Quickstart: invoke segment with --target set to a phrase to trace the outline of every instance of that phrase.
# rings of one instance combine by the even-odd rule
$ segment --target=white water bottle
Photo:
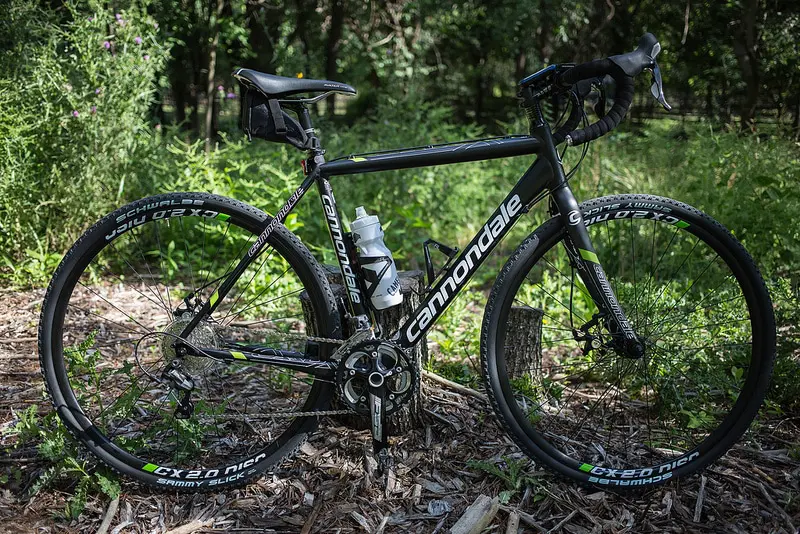
[[[356,209],[356,219],[352,221],[350,227],[354,243],[358,249],[359,262],[364,272],[368,294],[371,294],[371,301],[374,307],[379,310],[384,309],[400,304],[403,299],[396,267],[390,251],[383,242],[384,233],[377,216],[373,215],[367,215],[365,208],[361,206]]]

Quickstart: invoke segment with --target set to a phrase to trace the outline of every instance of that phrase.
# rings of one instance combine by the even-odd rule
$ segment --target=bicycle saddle
[[[350,94],[356,94],[356,90],[349,85],[333,81],[284,77],[260,72],[245,68],[234,71],[233,76],[238,80],[259,90],[269,97],[280,98],[301,93],[316,92],[336,92]]]

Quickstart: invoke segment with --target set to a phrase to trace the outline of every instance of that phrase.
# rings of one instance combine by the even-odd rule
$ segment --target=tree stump
[[[530,385],[535,386],[540,385],[542,373],[542,350],[541,343],[543,310],[525,306],[512,306],[509,315],[507,333],[505,344],[505,357],[508,376],[512,379],[530,379]]]
[[[409,317],[411,313],[420,303],[420,297],[424,288],[424,275],[422,271],[398,271],[403,297],[402,303],[376,313],[376,321],[382,332],[383,337],[390,335]],[[389,417],[388,426],[389,435],[399,435],[407,432],[420,425],[422,420],[422,400],[419,380],[412,385],[413,391],[409,400],[400,410]],[[350,330],[343,304],[347,297],[338,266],[325,265],[325,269],[329,283],[339,305],[344,340],[354,334]],[[409,354],[409,363],[415,368],[417,376],[421,377],[422,362],[428,359],[427,338],[423,337]],[[345,423],[360,430],[369,428],[370,420],[368,416],[347,415],[338,417]],[[307,295],[303,292],[300,297],[307,320],[310,312]],[[334,406],[337,406],[338,399],[334,399]]]

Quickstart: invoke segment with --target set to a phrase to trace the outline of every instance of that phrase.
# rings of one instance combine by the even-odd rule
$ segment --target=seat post
[[[320,150],[320,143],[313,126],[308,108],[305,104],[300,104],[297,109],[298,118],[302,127],[311,140],[312,145],[311,150]]]

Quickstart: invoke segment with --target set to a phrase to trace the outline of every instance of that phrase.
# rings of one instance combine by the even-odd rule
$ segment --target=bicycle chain
[[[271,417],[282,418],[307,417],[319,417],[337,415],[355,414],[355,412],[349,409],[341,409],[339,410],[299,411],[287,411],[275,412],[264,414]],[[283,336],[286,338],[316,342],[342,346],[350,340],[344,339],[338,339],[313,336],[305,336],[286,334]],[[271,332],[274,333],[274,330],[266,329],[252,329],[248,327],[228,325],[224,328],[244,330],[250,333],[254,334]]]

